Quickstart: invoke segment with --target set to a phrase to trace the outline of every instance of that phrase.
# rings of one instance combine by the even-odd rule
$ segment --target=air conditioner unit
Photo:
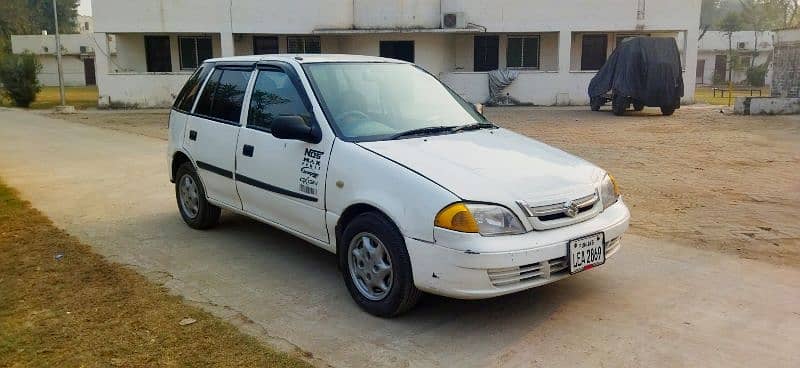
[[[747,43],[745,42],[738,42],[737,46],[739,50],[740,49],[746,49],[747,45]]]
[[[467,24],[464,12],[456,12],[454,13],[447,13],[443,14],[443,21],[442,19],[443,28],[457,29],[461,29],[466,28]]]

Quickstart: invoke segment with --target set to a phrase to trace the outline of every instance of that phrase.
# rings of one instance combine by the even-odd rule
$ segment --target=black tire
[[[591,98],[590,101],[590,105],[591,111],[599,111],[601,107],[603,104],[601,99],[599,98]]]
[[[673,114],[676,109],[676,107],[674,106],[663,106],[660,108],[663,116],[669,116],[673,115]]]
[[[191,162],[186,162],[178,168],[175,178],[175,187],[176,199],[179,211],[186,224],[192,228],[201,230],[211,228],[217,224],[220,216],[221,210],[220,208],[209,203],[206,198],[204,187]],[[197,207],[196,214],[182,204],[182,197],[181,186],[184,181],[184,177],[189,177],[196,185]]]
[[[633,105],[633,107],[634,111],[638,112],[643,110],[645,107],[645,105],[643,104],[638,102],[634,102]]]
[[[416,305],[422,294],[422,292],[414,286],[411,263],[402,235],[394,224],[382,214],[374,212],[366,212],[355,217],[347,225],[342,235],[339,247],[339,254],[340,268],[347,288],[355,302],[365,311],[373,315],[381,317],[394,317],[410,309]],[[362,237],[365,233],[378,239],[388,254],[392,272],[387,278],[391,280],[390,288],[380,300],[372,300],[364,295],[356,284],[354,273],[359,273],[355,270],[351,273],[350,265],[356,263],[358,258],[350,252],[350,244],[357,241],[356,236]],[[362,272],[367,268],[361,268]]]
[[[615,96],[612,102],[612,110],[615,115],[620,116],[624,115],[630,103],[627,97]]]

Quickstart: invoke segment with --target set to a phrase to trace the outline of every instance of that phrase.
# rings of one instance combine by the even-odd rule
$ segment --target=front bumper
[[[429,293],[462,299],[483,299],[516,292],[550,283],[570,276],[566,259],[568,241],[599,232],[604,232],[607,261],[620,249],[622,234],[628,229],[630,213],[621,200],[597,216],[587,221],[557,229],[530,232],[521,235],[490,237],[455,232],[437,228],[435,232],[436,243],[430,243],[406,237],[405,241],[411,260],[415,284],[420,289]]]

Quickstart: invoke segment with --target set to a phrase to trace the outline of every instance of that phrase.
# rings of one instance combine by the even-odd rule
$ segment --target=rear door
[[[198,100],[193,114],[188,120],[185,136],[185,146],[195,162],[200,177],[204,185],[207,197],[212,200],[232,207],[242,209],[234,181],[236,140],[238,136],[244,97],[253,67],[249,66],[217,66],[210,75]]]
[[[310,125],[319,128],[311,102],[295,69],[287,63],[276,62],[265,65],[259,65],[248,106],[247,123],[241,130],[236,151],[237,160],[236,177],[238,190],[245,211],[261,218],[284,226],[324,242],[328,242],[328,234],[325,219],[324,196],[328,161],[333,141],[333,135],[324,131],[322,141],[317,144],[275,138],[271,133],[270,127],[276,118],[282,115],[299,115]]]

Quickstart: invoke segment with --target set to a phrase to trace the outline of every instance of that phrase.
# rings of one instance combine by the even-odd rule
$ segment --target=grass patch
[[[107,261],[74,238],[56,227],[43,215],[18,198],[14,191],[0,182],[0,366],[83,367],[123,366],[128,367],[240,367],[244,366],[305,367],[310,365],[292,354],[276,352],[237,330],[234,326],[198,308],[187,305],[178,297],[168,294],[165,289],[149,282],[142,276],[127,268]],[[183,327],[178,324],[186,316],[198,321]]]
[[[65,97],[67,105],[74,106],[79,109],[83,109],[97,106],[98,96],[98,91],[96,86],[82,86],[80,87],[65,87]],[[47,86],[49,87],[43,87],[30,107],[32,109],[50,109],[60,104],[60,95],[58,87]],[[11,107],[15,105],[7,98],[0,98],[0,106]]]
[[[695,93],[695,102],[714,105],[728,105],[729,100],[727,91],[725,97],[720,97],[720,92],[717,92],[715,98],[712,87],[697,87]],[[749,97],[751,92],[747,91],[735,91],[731,100],[731,105],[732,107],[736,97]],[[762,96],[769,96],[770,92],[768,88],[762,88]],[[754,92],[754,96],[758,96],[758,92]]]

